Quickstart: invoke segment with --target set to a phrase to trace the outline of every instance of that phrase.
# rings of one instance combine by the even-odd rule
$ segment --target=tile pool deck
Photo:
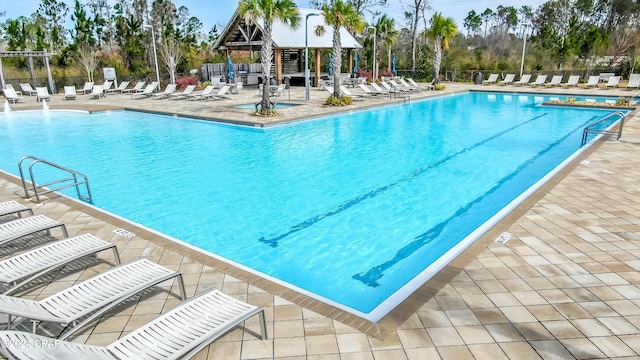
[[[39,207],[20,199],[16,180],[0,174],[0,200],[16,199],[35,208],[36,214],[45,214],[68,224],[70,234],[88,232],[116,243],[124,261],[145,256],[166,266],[183,272],[189,296],[215,286],[242,300],[267,308],[269,340],[263,341],[238,327],[202,351],[196,359],[497,359],[640,358],[640,164],[640,116],[636,115],[626,123],[621,141],[604,140],[585,153],[379,323],[371,324],[234,268],[120,220],[68,199],[54,197]],[[257,101],[257,91],[248,90],[225,101],[204,103],[179,101],[131,100],[129,96],[113,95],[104,99],[70,102],[54,99],[49,107],[73,107],[100,110],[125,107],[251,122],[260,126],[274,121],[253,118],[249,111],[230,107]],[[76,336],[72,341],[103,345],[111,342],[178,303],[177,297],[164,291],[155,291],[117,311]],[[32,290],[24,296],[40,298],[105,269],[109,264],[99,263],[82,271],[62,274],[52,283]],[[281,118],[289,121],[301,115],[312,116],[336,110],[319,106],[321,96],[314,90],[311,104],[282,110]],[[571,93],[631,96],[636,93],[618,90],[577,90]],[[558,92],[563,90],[482,86],[483,90]],[[131,240],[112,236],[115,228],[124,228],[136,234]],[[504,245],[493,242],[502,231],[510,231],[515,236]],[[12,109],[39,108],[34,99],[26,98],[25,104],[16,104]],[[478,86],[450,84],[446,90],[457,91],[482,88]],[[303,89],[294,89],[291,100],[302,103]],[[251,318],[245,326],[253,332],[258,332],[258,322]],[[380,104],[386,100],[358,101],[358,107]]]

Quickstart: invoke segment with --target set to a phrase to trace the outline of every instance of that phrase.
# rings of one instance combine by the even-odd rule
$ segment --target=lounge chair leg
[[[64,235],[64,239],[65,238],[69,237],[68,234],[66,227],[63,223],[61,226],[62,231]]]
[[[113,249],[115,261],[116,264],[121,264],[121,260],[116,246],[113,246]]]
[[[259,318],[261,330],[261,339],[263,340],[267,340],[268,337],[267,332],[265,315],[264,308],[259,314]]]
[[[187,299],[185,287],[182,275],[181,273],[178,273],[177,276],[178,283],[180,288],[181,296],[181,300],[183,301]]]

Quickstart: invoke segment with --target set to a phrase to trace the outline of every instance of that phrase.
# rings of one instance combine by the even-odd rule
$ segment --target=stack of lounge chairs
[[[218,338],[257,313],[260,317],[261,339],[267,339],[264,309],[235,299],[215,289],[203,293],[187,301],[182,274],[141,257],[120,265],[120,258],[116,245],[89,234],[68,237],[66,225],[44,215],[34,215],[33,210],[15,201],[0,202],[0,249],[13,242],[20,242],[23,252],[0,260],[0,314],[8,315],[6,330],[0,332],[0,353],[8,358],[27,359],[71,358],[130,359],[164,359],[189,358]],[[109,345],[102,347],[69,342],[65,339],[92,323],[133,296],[172,279],[178,281],[182,303],[145,325]],[[51,279],[47,275],[82,259],[90,258],[105,250],[113,252],[113,265],[110,269],[39,300],[15,296],[27,288]],[[35,238],[41,238],[44,231],[48,234],[46,243],[34,248],[26,246]],[[52,240],[52,235],[60,233],[62,240]]]

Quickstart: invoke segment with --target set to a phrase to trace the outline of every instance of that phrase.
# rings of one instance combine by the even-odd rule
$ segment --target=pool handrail
[[[601,118],[590,124],[584,128],[581,146],[585,145],[587,141],[588,134],[592,133],[595,134],[607,134],[611,135],[613,134],[617,134],[617,140],[621,139],[622,129],[623,131],[624,122],[626,114],[622,111],[618,111],[607,115]],[[620,117],[620,123],[617,131],[607,130],[595,130],[590,128],[614,116]]]
[[[36,203],[40,203],[40,195],[64,189],[70,187],[75,186],[78,198],[89,203],[93,203],[91,192],[87,176],[83,174],[55,163],[30,155],[26,155],[21,158],[18,163],[18,166],[23,187],[25,199],[30,199],[30,192],[32,189],[36,199]],[[72,176],[70,177],[53,181],[45,184],[37,185],[33,171],[33,166],[39,163],[42,163],[68,173]],[[31,184],[31,188],[27,187],[27,183],[25,179],[22,163],[28,159],[34,160],[29,165],[29,173]],[[87,196],[81,194],[79,186],[83,184],[86,186]],[[71,182],[52,189],[48,187],[52,185],[65,183],[70,181]]]

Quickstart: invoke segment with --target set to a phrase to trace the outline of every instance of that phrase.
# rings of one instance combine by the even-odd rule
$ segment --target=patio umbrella
[[[354,74],[358,74],[358,53],[355,53],[354,58],[354,63],[353,72]]]
[[[227,59],[227,71],[228,69],[227,78],[229,79],[234,79],[233,64],[230,56],[228,56]]]
[[[391,66],[391,71],[394,76],[396,75],[396,54],[394,54],[392,55]]]
[[[333,74],[333,58],[331,53],[329,56],[328,74],[330,76],[334,75]]]

